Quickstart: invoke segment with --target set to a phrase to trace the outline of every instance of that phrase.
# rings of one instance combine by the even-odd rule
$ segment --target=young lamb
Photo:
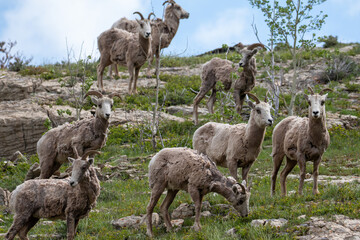
[[[242,179],[247,181],[248,175],[250,168],[260,153],[262,144],[265,134],[266,127],[272,125],[273,119],[270,114],[271,106],[265,101],[261,103],[255,95],[248,93],[244,93],[256,101],[256,104],[250,101],[248,103],[251,108],[250,118],[247,124],[243,123],[233,125],[211,122],[207,123],[196,130],[193,137],[193,148],[201,153],[205,154],[218,165],[229,169],[230,175],[237,179],[237,168],[242,167]]]
[[[156,61],[156,66],[158,66],[158,62],[160,61],[160,53],[161,49],[167,48],[170,44],[176,33],[178,29],[181,19],[185,19],[189,18],[189,13],[173,0],[168,0],[163,3],[164,6],[167,2],[168,4],[165,11],[164,21],[157,19],[152,22],[152,40],[151,44],[152,48],[152,53],[150,56],[148,63],[147,75],[150,75],[151,65],[155,53]],[[125,18],[121,18],[121,19],[114,23],[111,27],[122,29],[136,34],[137,30],[134,26],[134,21],[131,21]],[[156,71],[158,71],[157,67]]]
[[[309,87],[311,95],[304,95],[309,105],[309,112],[308,117],[300,118],[302,117],[291,116],[284,119],[274,128],[272,139],[272,143],[273,147],[272,151],[273,163],[274,163],[271,182],[271,195],[275,195],[275,187],[277,175],[278,172],[285,155],[286,157],[286,164],[280,175],[281,192],[283,196],[286,195],[286,177],[296,165],[298,162],[300,169],[300,173],[299,194],[302,194],[306,170],[306,161],[313,161],[313,194],[319,194],[317,181],[319,172],[319,166],[323,154],[330,143],[330,137],[326,127],[325,101],[328,94],[322,95],[325,91],[331,91],[331,89],[324,89],[318,94],[314,94],[313,90]]]
[[[98,38],[98,46],[100,53],[100,62],[97,68],[97,84],[99,89],[103,90],[103,74],[105,67],[106,67],[112,64],[117,64],[129,67],[128,68],[130,80],[128,92],[131,94],[136,93],[136,86],[139,73],[141,67],[146,61],[151,54],[151,33],[150,18],[152,14],[149,14],[148,19],[144,19],[143,15],[138,12],[133,13],[140,14],[141,20],[136,19],[139,28],[138,33],[131,33],[121,29],[113,28],[102,33]]]
[[[216,165],[204,155],[198,153],[194,150],[186,148],[165,148],[156,154],[149,163],[149,185],[151,189],[151,196],[150,201],[147,207],[147,213],[144,219],[147,221],[147,234],[151,237],[153,236],[152,227],[152,212],[164,190],[167,189],[167,194],[160,207],[161,213],[168,231],[172,230],[168,209],[180,189],[188,192],[195,204],[195,220],[193,228],[197,231],[201,230],[200,219],[200,213],[203,196],[210,192],[215,192],[225,197],[243,217],[248,215],[249,209],[250,188],[246,188],[245,183],[239,184],[231,177],[226,178],[216,167]]]
[[[87,159],[90,154],[99,154],[99,152],[91,150],[86,152],[83,156],[76,159],[68,158],[72,163],[72,174],[70,179],[45,179],[29,180],[18,186],[12,193],[10,200],[10,207],[15,216],[13,222],[4,239],[11,240],[17,235],[22,239],[26,240],[28,231],[38,222],[40,218],[61,219],[67,221],[67,240],[75,239],[74,238],[79,220],[87,216],[90,211],[96,204],[96,200],[100,193],[100,186],[95,169],[91,166],[93,163],[93,158]]]
[[[42,179],[50,178],[54,172],[58,170],[63,163],[67,162],[67,157],[75,157],[77,151],[80,156],[87,150],[97,150],[104,146],[106,142],[109,123],[109,119],[111,115],[111,110],[113,103],[112,97],[116,96],[120,97],[116,94],[113,94],[108,97],[103,96],[99,91],[90,91],[84,96],[94,95],[98,97],[98,98],[91,97],[92,102],[97,106],[95,117],[86,118],[75,122],[71,124],[68,123],[57,127],[50,130],[39,139],[37,143],[37,151],[39,159],[41,172],[40,177]]]

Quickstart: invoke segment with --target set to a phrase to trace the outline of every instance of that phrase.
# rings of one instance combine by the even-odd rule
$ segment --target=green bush
[[[321,77],[320,76],[320,81],[326,83],[330,81],[340,81],[350,76],[357,76],[359,73],[359,66],[349,57],[345,55],[341,54],[340,55],[336,55],[330,56],[330,58],[328,62],[327,63],[327,67]]]
[[[330,36],[319,37],[318,41],[324,43],[323,48],[329,48],[335,46],[339,44],[338,39],[338,37],[336,36],[328,35]]]

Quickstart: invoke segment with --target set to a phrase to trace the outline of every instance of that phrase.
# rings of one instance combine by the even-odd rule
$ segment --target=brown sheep
[[[69,158],[69,161],[72,161],[72,174],[70,179],[45,179],[29,180],[20,185],[12,192],[10,200],[10,207],[14,215],[14,220],[5,237],[8,240],[13,240],[18,233],[20,239],[28,240],[27,234],[32,227],[42,218],[67,220],[67,240],[73,240],[79,220],[87,216],[90,211],[96,204],[96,200],[100,193],[100,185],[95,170],[92,166],[94,160],[91,158],[87,160],[88,155],[100,153],[92,150],[87,152],[80,158],[75,159]]]
[[[280,175],[281,190],[282,196],[286,195],[286,177],[296,165],[298,162],[300,169],[299,195],[303,193],[303,187],[306,171],[306,161],[313,161],[313,178],[314,182],[313,187],[313,194],[319,194],[317,181],[319,172],[319,166],[323,154],[330,143],[330,137],[326,125],[325,101],[328,94],[322,95],[324,92],[332,89],[324,89],[318,94],[314,94],[313,90],[309,87],[311,95],[304,95],[309,104],[309,110],[308,117],[302,118],[294,116],[291,116],[284,119],[274,128],[272,139],[273,148],[272,153],[274,167],[273,168],[271,183],[271,195],[275,195],[275,187],[277,175],[278,172],[285,155],[286,157],[286,164]]]
[[[147,207],[147,213],[144,219],[147,221],[147,234],[151,237],[153,236],[152,227],[152,216],[153,210],[162,194],[165,189],[167,189],[167,194],[160,207],[161,213],[168,231],[172,230],[168,209],[179,190],[183,190],[189,193],[195,204],[195,220],[193,228],[197,231],[201,230],[200,219],[200,213],[203,196],[211,192],[215,192],[225,197],[243,217],[248,215],[249,211],[250,188],[246,188],[245,183],[239,184],[231,177],[226,178],[216,167],[216,165],[203,154],[199,154],[194,150],[186,148],[165,148],[156,154],[149,163],[149,185],[151,189],[151,196],[150,201]]]

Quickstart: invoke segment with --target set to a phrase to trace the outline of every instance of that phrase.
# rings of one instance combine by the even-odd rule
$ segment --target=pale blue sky
[[[32,64],[52,63],[67,59],[66,41],[77,57],[80,53],[81,46],[83,45],[82,54],[91,54],[95,59],[99,56],[96,44],[96,39],[99,34],[109,28],[115,21],[124,16],[133,19],[133,11],[139,11],[147,15],[154,8],[154,13],[161,18],[163,10],[162,6],[163,0],[45,0],[0,0],[0,41],[17,40],[17,51],[21,52],[27,57],[33,57]],[[257,42],[251,27],[253,17],[259,29],[261,40],[266,42],[267,34],[266,27],[261,12],[257,9],[250,6],[247,0],[177,0],[179,4],[190,13],[189,19],[181,20],[178,32],[169,48],[163,53],[182,56],[195,55],[219,47],[223,44],[232,45],[239,42],[247,44]],[[360,21],[360,0],[328,0],[314,10],[314,14],[321,10],[329,16],[320,32],[316,32],[317,36],[336,35],[341,42],[360,42],[360,31],[358,25]]]

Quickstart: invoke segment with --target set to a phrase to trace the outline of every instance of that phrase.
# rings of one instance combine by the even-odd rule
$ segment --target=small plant
[[[323,42],[324,43],[323,48],[329,48],[335,46],[339,44],[338,39],[338,37],[336,36],[328,35],[330,36],[319,37],[318,40],[319,42]]]
[[[359,69],[356,63],[349,57],[345,55],[339,54],[341,55],[336,55],[330,56],[330,60],[327,63],[327,67],[324,72],[322,77],[321,77],[320,81],[327,83],[331,81],[340,81],[352,75],[357,75],[359,71]]]

